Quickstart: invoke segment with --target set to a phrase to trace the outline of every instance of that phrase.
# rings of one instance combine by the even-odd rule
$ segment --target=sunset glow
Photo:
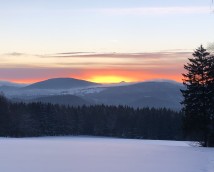
[[[120,0],[116,1],[112,0],[105,1],[91,0],[71,1],[65,0],[59,1],[43,0],[31,1],[19,1],[11,0],[2,2],[0,8],[0,19],[1,23],[0,42],[1,47],[0,52],[0,80],[12,81],[22,83],[30,83],[40,81],[51,78],[68,77],[103,83],[115,83],[123,81],[130,82],[136,82],[154,79],[168,79],[182,82],[183,65],[187,62],[195,48],[202,44],[206,47],[209,43],[214,41],[213,32],[214,25],[213,16],[210,12],[209,5],[204,1],[169,1],[165,2],[159,1]],[[200,19],[200,25],[197,23]],[[203,34],[197,35],[203,31]]]
[[[100,83],[118,83],[123,81],[128,82],[133,82],[133,79],[130,78],[126,78],[121,76],[93,76],[92,78],[88,78],[88,80],[93,82]]]

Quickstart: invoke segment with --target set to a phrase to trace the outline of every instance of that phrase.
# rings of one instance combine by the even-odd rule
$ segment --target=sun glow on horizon
[[[103,84],[112,83],[118,83],[123,81],[128,82],[134,82],[134,80],[130,78],[121,76],[108,75],[106,76],[95,76],[91,78],[88,79],[89,81],[99,83],[105,83]]]

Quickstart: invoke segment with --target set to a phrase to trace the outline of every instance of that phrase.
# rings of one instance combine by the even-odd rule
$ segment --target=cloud
[[[155,59],[172,58],[180,58],[189,57],[191,54],[192,53],[187,51],[185,52],[172,52],[167,51],[163,52],[157,52],[139,53],[86,53],[82,54],[64,53],[59,53],[51,55],[45,55],[40,57],[45,58],[112,58],[119,59],[123,58],[136,59]]]
[[[49,68],[33,67],[21,67],[21,66],[17,68],[10,67],[12,68],[0,68],[0,80],[24,80],[33,80],[42,80],[54,77],[67,77],[71,75],[72,74],[76,75],[80,75],[81,74],[81,70],[77,69],[65,68]]]
[[[78,52],[65,52],[52,54],[42,55],[35,55],[32,57],[27,54],[26,57],[23,55],[21,61],[20,59],[17,61],[15,56],[7,62],[0,64],[0,79],[7,79],[19,81],[30,82],[34,80],[40,80],[55,77],[73,77],[85,79],[98,75],[100,76],[103,75],[107,76],[110,75],[127,76],[132,77],[136,80],[141,80],[155,78],[164,78],[180,80],[183,69],[183,64],[187,63],[188,57],[191,57],[192,52],[180,50],[166,50],[162,52],[117,53],[112,52],[110,53]],[[18,55],[18,54],[12,53],[12,55]],[[23,54],[25,53],[18,53]]]
[[[20,56],[27,55],[23,53],[13,52],[11,53],[4,54],[2,55],[13,56]]]
[[[209,13],[210,11],[209,7],[207,6],[201,7],[195,6],[197,7],[179,7],[174,6],[170,7],[148,7],[130,8],[106,8],[94,10],[95,11],[112,15],[160,15],[177,14],[196,14]]]
[[[96,53],[94,52],[65,52],[63,53],[56,53],[59,55],[74,55],[83,54]]]
[[[81,69],[85,68],[88,69],[93,68],[100,69],[104,68],[107,69],[127,69],[131,68],[132,69],[136,68],[151,69],[159,69],[176,67],[182,68],[187,61],[189,57],[191,57],[192,52],[184,51],[183,53],[182,51],[176,52],[165,51],[163,52],[156,52],[134,53],[104,53],[82,52],[66,52],[58,53],[50,55],[33,55],[23,55],[21,59],[18,61],[13,58],[3,62],[0,67],[7,68],[38,68],[42,67],[51,68],[55,67],[58,68],[70,68]],[[13,55],[16,56],[15,52]]]
[[[46,9],[38,8],[40,9],[34,8],[18,8],[15,10],[4,9],[0,11],[1,14],[15,14],[19,13],[28,14],[49,13],[56,14],[60,14],[64,13],[68,14],[87,13],[85,14],[91,13],[95,13],[111,15],[158,15],[179,14],[200,14],[213,12],[213,5],[209,5],[205,6],[171,6],[165,7],[161,6],[153,7],[139,7],[111,8],[104,8],[106,7],[100,8],[75,8],[77,9],[71,8],[67,8],[59,9],[61,8],[53,9]]]
[[[1,54],[1,56],[15,56],[13,57],[18,56],[32,56],[39,57],[43,57],[43,55],[35,54],[31,54],[16,52],[13,52],[9,53]]]
[[[176,49],[172,50],[168,50],[152,52],[126,53],[118,53],[114,52],[106,53],[86,52],[64,52],[52,54],[30,54],[14,52],[10,53],[3,54],[1,55],[2,57],[7,56],[23,56],[28,57],[47,58],[54,58],[58,59],[59,58],[72,58],[70,59],[75,58],[85,58],[83,59],[90,58],[104,58],[109,59],[107,58],[122,59],[124,58],[129,59],[154,59],[173,58],[181,58],[190,56],[192,53],[190,50]],[[208,49],[212,48],[214,47],[214,43],[210,43],[209,45],[208,43]]]

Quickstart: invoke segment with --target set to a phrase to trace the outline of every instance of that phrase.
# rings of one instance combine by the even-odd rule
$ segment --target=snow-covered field
[[[187,142],[162,141],[139,140],[87,137],[46,137],[42,138],[26,138],[22,139],[4,138],[0,138],[0,172],[214,172],[214,148],[209,148],[193,147]]]

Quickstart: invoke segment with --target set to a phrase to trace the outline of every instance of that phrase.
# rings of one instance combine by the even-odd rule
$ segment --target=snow
[[[0,171],[3,172],[214,172],[214,149],[212,148],[193,147],[189,142],[169,141],[139,140],[107,138],[91,137],[42,137],[40,138],[0,138]]]
[[[70,95],[83,96],[88,94],[99,93],[106,89],[111,87],[122,86],[126,86],[136,84],[136,81],[134,84],[134,82],[132,83],[126,83],[108,84],[104,84],[97,86],[98,85],[92,86],[81,87],[66,89],[23,89],[5,90],[3,91],[6,97],[11,98],[12,98],[31,99],[43,96],[60,95],[65,95],[63,94]],[[1,85],[1,80],[0,82],[0,87]]]
[[[6,97],[11,98],[15,98],[30,99],[39,97],[43,96],[60,95],[70,95],[83,96],[87,94],[96,93],[98,93],[106,89],[108,87],[98,86],[91,86],[87,87],[83,87],[67,89],[26,89],[28,90],[24,89],[9,90],[5,90],[3,91]]]

